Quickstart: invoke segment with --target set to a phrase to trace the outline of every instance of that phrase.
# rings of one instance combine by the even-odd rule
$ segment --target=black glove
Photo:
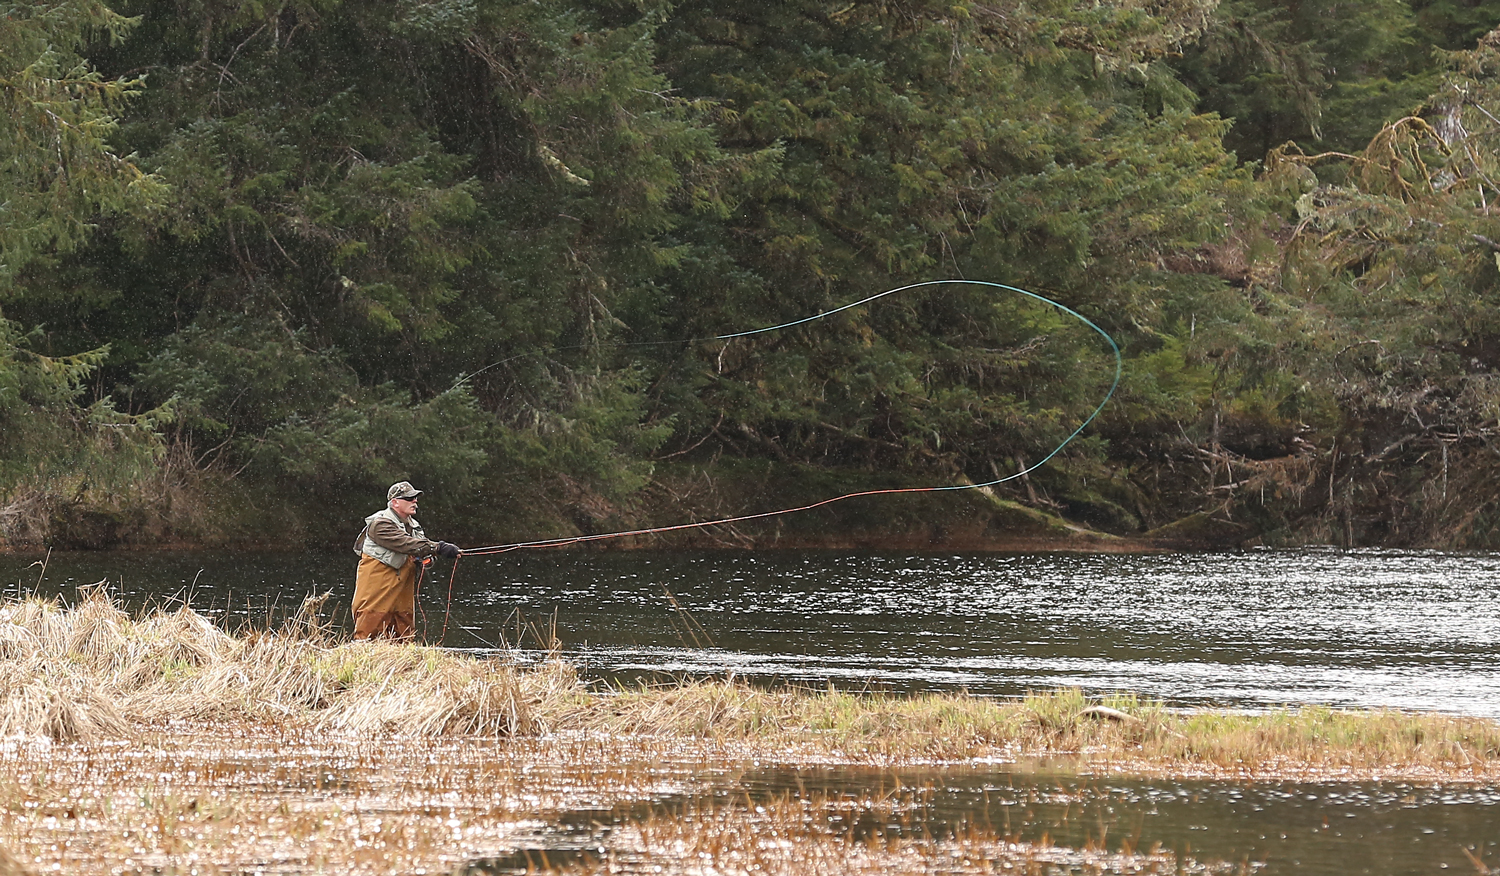
[[[461,552],[458,546],[451,543],[439,541],[436,552],[439,556],[450,559],[457,558]]]

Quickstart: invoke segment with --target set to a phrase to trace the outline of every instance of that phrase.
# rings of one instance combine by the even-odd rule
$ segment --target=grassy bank
[[[1254,774],[1336,770],[1372,773],[1488,775],[1500,771],[1500,726],[1491,721],[1430,714],[1350,711],[1313,707],[1247,715],[1213,711],[1175,711],[1125,693],[1096,700],[1071,689],[1000,701],[951,693],[913,696],[802,690],[764,690],[736,680],[707,680],[638,688],[602,689],[581,682],[572,666],[553,660],[527,666],[503,657],[484,659],[419,646],[341,641],[320,625],[313,602],[282,630],[230,635],[187,607],[132,618],[97,589],[71,607],[34,599],[0,604],[0,736],[42,737],[58,742],[127,739],[168,722],[230,724],[266,731],[306,730],[359,736],[537,738],[563,733],[714,740],[788,756],[886,763],[1032,755],[1077,755],[1090,764],[1125,768]]]
[[[980,758],[1063,757],[1062,770],[1275,777],[1353,775],[1471,780],[1500,775],[1500,724],[1434,715],[1301,709],[1254,715],[1172,711],[1128,695],[1095,700],[1070,689],[999,701],[954,694],[908,697],[823,691],[762,690],[735,680],[599,691],[557,660],[528,666],[505,658],[481,659],[415,646],[340,641],[318,623],[314,603],[282,630],[230,635],[186,607],[132,618],[95,590],[74,607],[33,600],[0,603],[0,876],[44,873],[385,873],[638,872],[883,873],[1239,872],[1243,862],[1197,861],[1184,852],[1136,848],[1127,837],[1066,848],[983,824],[933,835],[923,824],[924,791],[894,781],[886,792],[857,795],[800,791],[752,797],[740,779],[770,765],[865,764],[882,776],[885,766],[961,764]],[[580,812],[606,850],[555,855],[558,832],[576,830]]]

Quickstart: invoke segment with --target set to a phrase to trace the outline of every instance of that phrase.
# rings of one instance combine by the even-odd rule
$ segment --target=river
[[[626,679],[733,673],[756,681],[899,691],[958,689],[1001,697],[1071,685],[1090,692],[1131,691],[1179,705],[1255,709],[1302,704],[1428,710],[1500,719],[1500,555],[1424,552],[1305,550],[1169,555],[976,555],[810,552],[529,552],[459,560],[450,590],[451,564],[441,562],[424,585],[425,626],[432,641],[447,627],[444,645],[478,651],[505,650],[535,660],[549,640],[593,677]],[[1395,783],[1239,783],[1071,779],[1000,765],[928,775],[938,789],[929,817],[946,824],[1020,817],[1012,829],[1082,844],[1113,825],[1141,846],[1190,847],[1199,859],[1264,862],[1268,873],[1336,865],[1340,873],[1473,872],[1464,850],[1500,864],[1500,792],[1484,786]],[[330,591],[345,624],[355,561],[351,554],[54,554],[43,569],[34,557],[0,557],[6,588],[72,599],[78,586],[104,580],[131,607],[181,598],[228,625],[261,624],[294,608],[305,593]],[[777,782],[851,787],[878,780],[875,773],[832,769],[738,780],[775,789]]]

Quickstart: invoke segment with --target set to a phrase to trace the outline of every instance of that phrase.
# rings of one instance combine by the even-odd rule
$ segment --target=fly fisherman
[[[388,506],[366,518],[366,526],[354,544],[355,553],[360,554],[353,605],[356,639],[372,639],[384,636],[403,640],[414,635],[415,592],[418,566],[433,555],[453,559],[462,554],[455,544],[428,540],[421,526],[414,517],[421,493],[407,481],[392,484],[387,493]]]

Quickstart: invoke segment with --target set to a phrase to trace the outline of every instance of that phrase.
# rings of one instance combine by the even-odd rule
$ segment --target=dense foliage
[[[806,326],[723,341],[713,337],[793,320],[906,283],[955,276],[1009,283],[1055,297],[1115,334],[1129,358],[1121,392],[1090,436],[1006,495],[1120,533],[1140,532],[1198,512],[1205,536],[1486,542],[1500,520],[1455,483],[1433,523],[1429,472],[1488,472],[1484,452],[1500,406],[1488,381],[1497,339],[1488,321],[1500,232],[1486,229],[1494,189],[1491,47],[1459,53],[1500,20],[1500,3],[1156,0],[727,4],[660,0],[513,3],[484,0],[118,0],[5,4],[0,81],[9,108],[0,178],[0,415],[10,439],[0,451],[0,525],[11,540],[62,529],[82,511],[109,516],[113,538],[160,520],[155,537],[341,537],[393,479],[409,478],[429,489],[433,512],[477,539],[545,535],[777,505],[779,497],[735,486],[733,460],[767,460],[787,478],[834,471],[851,486],[892,471],[909,483],[987,482],[1049,452],[1099,400],[1112,364],[1093,333],[1047,306],[977,286],[922,287]]]

